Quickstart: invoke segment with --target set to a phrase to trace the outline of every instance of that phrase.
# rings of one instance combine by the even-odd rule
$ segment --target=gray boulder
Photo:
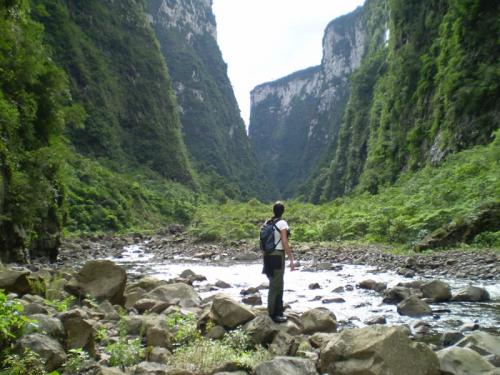
[[[75,349],[82,348],[84,349],[93,355],[95,354],[94,345],[94,339],[95,331],[93,325],[94,321],[90,320],[88,314],[84,311],[80,309],[74,309],[60,314],[59,317],[65,330],[67,338],[66,343],[66,347],[69,349]]]
[[[456,295],[452,297],[452,301],[461,302],[482,302],[490,300],[490,296],[487,290],[483,288],[472,286],[467,286],[469,287],[459,290]]]
[[[277,326],[271,319],[268,315],[259,315],[254,319],[245,324],[242,330],[247,333],[250,338],[251,342],[255,345],[260,344],[262,345],[270,343],[279,330]]]
[[[115,367],[111,367],[99,366],[96,371],[96,375],[126,375],[126,373],[122,372],[119,368]]]
[[[420,288],[425,298],[429,298],[436,302],[442,302],[449,301],[452,297],[450,285],[440,280],[434,280],[423,284]]]
[[[319,332],[324,332],[329,333],[336,332],[337,324],[336,317],[333,312],[325,308],[320,307],[306,311],[301,315],[300,319],[303,329],[303,333],[308,334]]]
[[[387,284],[382,282],[378,282],[374,280],[370,279],[369,279],[361,281],[358,285],[358,287],[362,289],[373,290],[378,292],[382,292],[383,291],[387,288]]]
[[[123,268],[108,260],[92,260],[87,262],[77,274],[65,286],[65,290],[69,293],[79,298],[88,296],[95,299],[100,303],[104,300],[108,300],[113,304],[123,305],[125,301],[124,293],[127,277],[125,270]]]
[[[173,283],[175,284],[161,285],[152,290],[143,297],[147,298],[160,301],[169,303],[171,305],[177,304],[183,307],[195,307],[199,306],[200,302],[200,298],[198,294],[193,287],[184,283]]]
[[[243,324],[255,318],[255,314],[245,306],[222,294],[218,294],[213,299],[210,313],[210,317],[218,324],[231,329]]]
[[[167,364],[168,360],[171,355],[170,351],[165,348],[158,347],[154,347],[149,350],[148,351],[148,361],[163,364]]]
[[[274,338],[269,348],[270,353],[276,356],[294,356],[296,353],[298,347],[298,343],[296,341],[294,337],[284,332],[280,331]]]
[[[31,350],[39,355],[45,362],[45,367],[48,372],[54,371],[63,365],[67,358],[63,348],[58,341],[48,336],[36,333],[34,333],[23,337],[18,341],[19,348]]]
[[[262,363],[257,366],[254,371],[254,375],[318,375],[314,362],[308,359],[293,357],[276,357],[271,360]]]
[[[469,348],[475,351],[479,354],[483,356],[493,354],[500,357],[500,336],[495,336],[483,331],[475,331],[458,342],[457,341],[456,346]]]
[[[136,366],[135,370],[134,375],[169,375],[169,372],[170,368],[166,365],[154,362],[141,362]]]
[[[411,296],[400,302],[397,306],[397,312],[401,315],[413,317],[418,317],[432,314],[432,310],[428,304],[415,296]]]
[[[34,320],[37,327],[29,328],[33,326],[28,326],[28,330],[35,330],[35,329],[44,334],[51,336],[55,338],[63,338],[65,333],[64,332],[64,328],[61,321],[59,319],[42,314],[35,314],[30,316],[30,319]]]
[[[427,345],[413,342],[409,339],[404,329],[400,327],[391,327],[377,325],[361,328],[344,330],[333,338],[320,352],[320,369],[321,373],[340,375],[355,374],[371,375],[388,374],[423,375],[440,375],[439,364],[437,357]]]
[[[23,295],[30,292],[31,287],[28,280],[28,277],[30,273],[28,270],[13,270],[5,268],[0,268],[0,289],[4,290],[6,294],[11,293],[16,293],[20,295]]]
[[[397,304],[407,298],[412,294],[410,289],[405,287],[399,286],[395,286],[397,287],[386,289],[384,292],[384,297],[382,302],[388,304]]]
[[[446,348],[441,350],[436,353],[439,359],[440,368],[443,373],[457,375],[475,375],[486,374],[491,375],[495,367],[482,357],[476,352],[470,349],[453,346],[453,347]]]

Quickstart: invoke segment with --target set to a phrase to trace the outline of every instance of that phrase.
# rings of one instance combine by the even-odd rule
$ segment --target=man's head
[[[285,211],[285,207],[283,203],[279,201],[277,201],[273,206],[273,211],[274,215],[276,218],[280,218],[284,212]]]

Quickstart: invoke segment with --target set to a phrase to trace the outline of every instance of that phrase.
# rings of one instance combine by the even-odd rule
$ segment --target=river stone
[[[247,333],[253,345],[259,344],[264,345],[270,343],[279,330],[277,326],[267,314],[265,315],[259,315],[247,323],[243,327],[243,331]]]
[[[123,305],[125,301],[124,293],[127,277],[125,270],[111,261],[107,260],[92,260],[87,262],[79,272],[65,286],[65,290],[69,293],[79,298],[89,296],[100,302],[104,300],[108,300],[113,304]]]
[[[180,274],[180,277],[188,280],[191,284],[196,281],[203,281],[207,280],[205,276],[197,274],[193,271],[189,269],[185,270]]]
[[[321,348],[325,346],[328,342],[338,335],[338,333],[328,333],[319,332],[315,333],[309,337],[309,340],[311,344],[314,348]]]
[[[411,296],[400,302],[397,306],[397,312],[401,315],[413,317],[418,317],[432,314],[432,310],[428,304],[415,296]]]
[[[467,375],[491,374],[495,367],[477,353],[470,349],[453,346],[453,347],[446,348],[441,350],[436,353],[439,359],[441,371],[446,374]]]
[[[66,343],[67,349],[74,349],[83,348],[91,354],[95,355],[94,344],[94,337],[95,331],[93,327],[93,321],[88,318],[88,314],[84,311],[80,309],[74,309],[60,314],[59,317],[65,330],[67,338]]]
[[[128,309],[132,308],[136,302],[143,298],[146,293],[147,293],[146,290],[145,290],[141,288],[136,287],[132,288],[127,288],[126,292],[125,293],[125,308]]]
[[[223,289],[231,288],[231,285],[228,283],[221,280],[217,280],[217,282],[215,284],[216,287]]]
[[[216,323],[228,328],[232,329],[249,321],[255,317],[255,315],[251,310],[227,296],[222,294],[218,294],[213,298],[210,315]]]
[[[15,293],[19,295],[23,295],[30,292],[31,288],[28,279],[28,275],[31,273],[27,270],[18,271],[5,268],[5,269],[0,268],[0,289],[3,289],[6,294],[11,293]]]
[[[449,301],[452,296],[451,292],[450,285],[440,280],[434,280],[423,284],[420,288],[425,298],[429,298],[436,302],[442,302]]]
[[[461,332],[451,331],[450,332],[446,332],[442,334],[440,341],[440,342],[443,347],[447,347],[455,344],[465,337],[464,336]]]
[[[459,290],[456,295],[452,297],[452,301],[461,302],[482,302],[490,300],[490,296],[487,290],[483,288],[472,286],[467,286],[469,287]]]
[[[119,368],[115,367],[107,367],[101,366],[96,370],[96,374],[99,375],[126,375],[126,373],[122,372]]]
[[[170,368],[166,365],[158,363],[152,362],[140,362],[135,368],[135,370],[134,375],[169,375],[169,372],[168,372]]]
[[[327,333],[336,332],[337,324],[336,317],[333,312],[325,308],[318,308],[312,309],[305,312],[301,315],[300,320],[301,324],[303,328],[303,333],[308,334],[319,332],[325,332]]]
[[[63,338],[65,334],[64,332],[64,328],[61,321],[54,317],[50,317],[44,314],[35,314],[30,316],[30,320],[31,319],[35,321],[36,327],[31,326],[33,325],[28,325],[28,331],[37,330],[42,333],[51,336],[55,338]]]
[[[62,366],[66,359],[66,355],[62,346],[57,340],[48,336],[36,333],[35,333],[24,336],[18,341],[19,348],[31,350],[39,355],[45,363],[45,367],[48,372],[53,371]]]
[[[318,373],[313,362],[307,359],[294,357],[276,357],[271,360],[264,362],[260,364],[255,368],[254,373],[256,375],[317,375]]]
[[[116,321],[120,320],[120,317],[118,313],[115,309],[113,305],[107,300],[104,300],[104,301],[100,303],[98,307],[99,311],[103,313],[104,315],[104,319],[107,320],[112,321]]]
[[[153,362],[164,364],[167,364],[168,360],[171,356],[172,355],[170,351],[165,348],[159,347],[154,347],[149,350],[148,351],[148,361]]]
[[[409,289],[405,287],[397,286],[397,287],[386,289],[384,292],[384,297],[382,302],[388,304],[397,304],[409,297],[410,297],[411,293],[410,289]]]
[[[139,288],[144,291],[148,292],[162,285],[166,285],[168,284],[165,280],[161,280],[157,278],[149,276],[142,278],[135,282],[130,286],[131,289],[135,288]],[[127,290],[128,292],[128,287]]]
[[[217,325],[213,327],[206,333],[206,337],[212,339],[221,339],[226,333],[226,331],[223,326]]]
[[[469,348],[475,351],[479,354],[484,356],[492,354],[500,356],[500,336],[495,336],[483,331],[477,331],[472,333],[456,343],[456,346]]]
[[[193,287],[184,283],[173,283],[175,284],[162,285],[154,289],[147,294],[145,298],[155,299],[159,300],[163,302],[167,302],[172,305],[177,304],[183,307],[195,307],[199,306],[200,302],[200,298],[198,294]]]
[[[436,356],[428,346],[422,343],[414,343],[408,337],[405,330],[400,327],[390,327],[378,325],[368,327],[344,330],[333,338],[320,352],[320,372],[339,375],[356,374],[370,375],[387,374],[423,375],[439,375],[439,362]]]
[[[143,298],[134,303],[133,307],[141,314],[153,308],[159,303],[161,303],[162,302],[155,299],[145,298]]]
[[[362,289],[374,290],[375,291],[380,292],[384,291],[387,287],[387,284],[382,282],[375,282],[377,281],[370,279],[369,279],[361,281],[358,285],[358,287]]]
[[[243,303],[248,305],[255,306],[259,306],[263,304],[262,301],[262,299],[260,293],[256,293],[256,294],[249,295],[244,297],[242,300]]]
[[[148,347],[160,347],[165,348],[169,347],[171,339],[171,335],[168,330],[164,328],[157,325],[153,325],[146,328],[146,342]]]
[[[269,351],[272,355],[277,356],[294,356],[297,350],[298,346],[294,337],[284,332],[279,331],[276,335],[273,340],[273,341],[269,347]]]

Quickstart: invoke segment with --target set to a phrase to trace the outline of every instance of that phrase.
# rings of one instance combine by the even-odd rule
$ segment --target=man
[[[285,265],[285,252],[290,262],[290,268],[292,272],[295,269],[294,260],[288,241],[289,233],[289,227],[287,222],[282,218],[285,208],[282,202],[276,202],[273,207],[274,216],[270,220],[274,225],[274,242],[276,245],[273,251],[264,255],[264,264],[263,273],[265,273],[269,280],[268,306],[267,306],[269,315],[274,322],[281,323],[286,322],[287,318],[283,314],[284,309],[283,304],[284,277]]]

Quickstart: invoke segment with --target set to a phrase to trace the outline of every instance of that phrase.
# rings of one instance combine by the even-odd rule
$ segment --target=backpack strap
[[[284,219],[279,218],[277,219],[272,221],[272,224],[275,230],[279,233],[280,237],[280,238],[276,244],[275,245],[275,249],[276,247],[281,241],[281,234],[279,228],[275,225],[280,221]]]

